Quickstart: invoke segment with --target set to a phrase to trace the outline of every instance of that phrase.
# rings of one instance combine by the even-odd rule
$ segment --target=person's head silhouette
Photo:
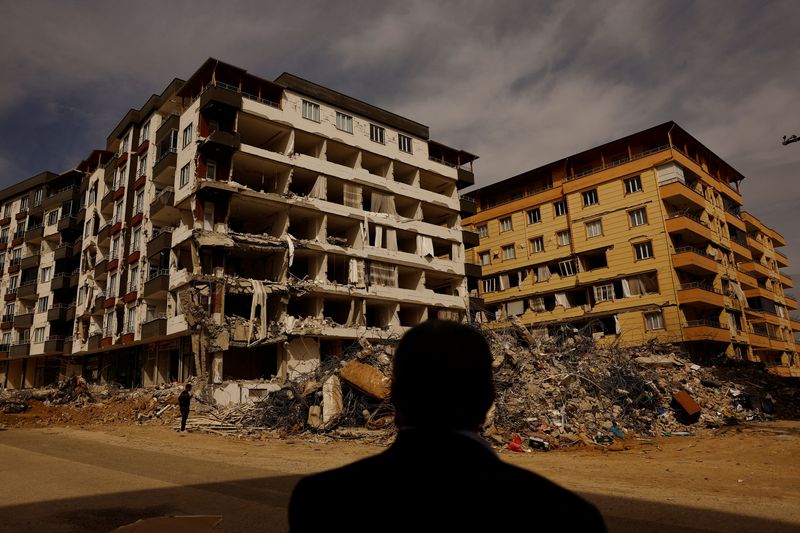
[[[397,425],[401,428],[413,428],[443,430],[478,430],[483,423],[495,396],[491,366],[492,358],[488,344],[481,334],[469,326],[449,321],[432,320],[421,323],[407,332],[400,341],[393,360],[392,401],[395,407]]]

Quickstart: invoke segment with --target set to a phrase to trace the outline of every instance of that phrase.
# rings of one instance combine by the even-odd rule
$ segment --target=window
[[[141,130],[140,139],[140,143],[143,142],[149,138],[150,126],[150,121],[148,121],[142,126]]]
[[[661,311],[654,312],[644,313],[645,322],[647,330],[654,330],[665,329],[664,327],[663,316]]]
[[[587,222],[586,225],[587,238],[597,237],[602,235],[602,225],[601,220],[594,220],[596,221]]]
[[[58,210],[54,210],[54,211],[49,212],[47,216],[47,225],[50,226],[55,225],[58,221]]]
[[[4,321],[11,321],[13,318],[15,311],[15,304],[13,303],[9,303],[11,304],[6,304],[5,308]],[[5,318],[9,318],[9,320],[5,320]]]
[[[489,265],[491,261],[490,254],[487,250],[486,252],[482,252],[479,254],[480,262],[481,265]]]
[[[541,220],[540,208],[535,208],[527,211],[527,219],[529,224],[539,223]]]
[[[86,294],[87,287],[85,286],[81,286],[78,291],[77,298],[77,304],[81,306],[84,302]]]
[[[135,214],[143,213],[144,201],[144,190],[139,190],[136,195],[135,202]]]
[[[113,224],[116,224],[122,222],[123,216],[123,205],[122,201],[118,201],[115,205],[114,211]]]
[[[130,270],[129,279],[130,277],[128,292],[133,292],[137,290],[138,284],[139,269],[138,266],[133,266]]]
[[[398,134],[398,139],[399,149],[404,152],[408,153],[412,153],[412,138],[408,136],[402,134]]]
[[[557,232],[556,237],[557,235],[557,241],[559,246],[567,246],[571,243],[571,239],[570,232],[567,230]]]
[[[217,166],[216,161],[212,160],[208,160],[206,166],[206,174],[205,178],[209,180],[216,180],[216,176]]]
[[[107,289],[109,294],[106,296],[110,298],[116,296],[117,278],[118,273],[114,272],[109,276]]]
[[[611,301],[615,298],[613,284],[605,284],[603,285],[598,285],[593,287],[594,291],[594,297],[596,302]]]
[[[372,124],[370,124],[370,140],[381,144],[385,144],[385,128]]]
[[[20,203],[20,212],[27,211],[29,204],[29,196],[25,196],[21,198]]]
[[[349,133],[353,133],[353,118],[352,116],[336,111],[336,128]]]
[[[3,334],[2,339],[2,344],[6,346],[6,347],[10,345],[11,343],[11,332],[7,332]]]
[[[8,292],[16,292],[18,286],[19,278],[18,276],[14,276],[9,279],[9,285]]]
[[[509,231],[513,229],[512,221],[511,217],[507,217],[500,219],[500,228],[501,232]]]
[[[35,191],[34,195],[34,199],[33,203],[34,207],[38,207],[42,203],[43,195],[43,189],[40,188]]]
[[[117,182],[115,185],[115,189],[119,189],[125,185],[127,169],[124,166],[119,169],[117,177]]]
[[[514,245],[507,245],[509,246],[504,246],[502,247],[503,255],[504,260],[514,259],[515,257],[515,250]]]
[[[646,241],[646,242],[634,244],[635,255],[637,260],[647,259],[653,257],[651,241]]]
[[[139,227],[134,231],[131,246],[131,253],[138,252],[140,248],[141,234],[141,227]]]
[[[89,191],[88,204],[86,205],[91,205],[95,203],[96,202],[98,186],[96,182]]]
[[[562,201],[555,202],[553,205],[555,214],[556,217],[565,215],[567,212],[567,206],[566,201],[562,200]]]
[[[583,203],[584,207],[594,205],[598,203],[598,195],[596,188],[582,193],[583,199]]]
[[[105,336],[112,336],[114,333],[114,313],[110,313],[106,315],[105,326]]]
[[[190,163],[188,163],[182,167],[180,173],[180,186],[181,188],[187,185],[189,181],[190,175]]]
[[[492,278],[482,280],[483,290],[484,293],[490,292],[494,292],[496,289],[496,278],[492,277]]]
[[[125,153],[128,152],[129,142],[130,135],[126,135],[123,140],[121,148],[121,153]]]
[[[43,283],[49,282],[51,280],[52,268],[53,267],[48,266],[47,267],[43,267],[41,271],[40,281]]]
[[[47,311],[49,306],[49,296],[46,296],[39,298],[37,304],[37,313],[42,313]]]
[[[647,219],[646,208],[643,207],[629,212],[629,218],[631,227],[639,226],[647,224]]]
[[[532,253],[539,253],[544,251],[544,241],[542,236],[531,239],[530,238],[531,250]]]
[[[487,225],[484,224],[477,227],[477,230],[480,238],[487,238],[489,234]]]
[[[640,176],[636,176],[634,177],[628,178],[624,180],[625,191],[627,195],[628,194],[640,191],[642,190]]]
[[[12,208],[12,204],[10,203],[6,203],[3,207],[3,217],[10,217]]]
[[[118,259],[119,257],[119,248],[120,240],[119,235],[116,235],[112,241],[111,252],[110,257],[111,255],[111,260]]]
[[[0,243],[7,243],[8,241],[9,229],[10,228],[6,227],[0,231]]]
[[[564,277],[575,275],[577,271],[575,259],[569,259],[567,260],[563,260],[558,263],[559,270],[559,274]]]
[[[135,330],[136,316],[136,307],[128,307],[127,311],[126,332],[132,332]]]
[[[2,271],[4,267],[5,263],[5,255],[7,255],[3,252],[1,252],[0,255],[0,271]]]
[[[147,163],[148,159],[147,154],[145,154],[139,157],[138,166],[138,174],[139,176],[143,176],[146,174],[147,170]]]
[[[320,106],[312,102],[303,99],[302,104],[302,117],[316,122],[320,122]]]
[[[190,144],[192,140],[193,128],[193,124],[190,123],[189,125],[185,127],[182,133],[182,148],[186,147]]]
[[[45,327],[39,327],[34,329],[34,343],[39,343],[44,342]]]

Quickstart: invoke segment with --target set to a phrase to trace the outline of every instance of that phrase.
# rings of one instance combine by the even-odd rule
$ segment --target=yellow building
[[[778,269],[788,267],[788,259],[775,248],[785,245],[784,237],[741,209],[743,200],[738,188],[743,176],[672,121],[492,184],[469,194],[477,205],[477,214],[466,220],[480,235],[480,244],[468,252],[482,269],[480,283],[472,292],[478,303],[477,318],[503,328],[514,315],[529,327],[552,333],[566,324],[568,333],[579,329],[605,341],[637,346],[652,339],[683,343],[690,352],[717,353],[764,362],[779,374],[800,376],[800,367],[792,332],[800,329],[800,323],[789,318],[789,312],[797,309],[797,301],[783,293],[793,282]]]

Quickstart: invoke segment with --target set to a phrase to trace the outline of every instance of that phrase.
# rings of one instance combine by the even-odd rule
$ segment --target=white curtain
[[[560,293],[555,293],[555,297],[556,305],[559,305],[566,309],[570,308],[571,306],[567,297],[566,293],[562,292],[558,292]]]
[[[551,273],[548,265],[542,265],[537,268],[536,277],[536,281],[541,282],[545,282],[551,278]]]
[[[393,228],[386,228],[386,249],[391,251],[395,251],[398,249],[397,244],[397,231]]]
[[[427,236],[422,235],[418,235],[418,249],[421,256],[426,257],[434,257],[434,249],[433,245],[432,238]]]
[[[524,304],[523,300],[518,300],[516,301],[508,302],[506,308],[507,308],[507,312],[509,316],[517,316],[523,314],[524,310]]]
[[[628,280],[624,278],[621,281],[621,282],[623,297],[629,297],[632,295]]]
[[[530,299],[530,305],[532,309],[536,312],[542,312],[546,311],[545,305],[543,297],[535,297]]]
[[[374,246],[377,248],[382,248],[383,240],[383,227],[378,225],[375,225],[374,232],[375,230]]]
[[[343,187],[344,205],[349,207],[362,208],[362,194],[361,187],[357,185],[344,182]]]
[[[507,274],[501,274],[499,277],[499,285],[500,285],[499,289],[502,290],[508,289],[510,285],[509,279],[509,275]]]

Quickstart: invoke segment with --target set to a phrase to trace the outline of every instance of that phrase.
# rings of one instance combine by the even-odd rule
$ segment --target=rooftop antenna
[[[800,142],[800,136],[796,135],[792,135],[788,137],[784,135],[783,138],[782,145],[786,146],[787,145],[791,143],[798,142]]]

